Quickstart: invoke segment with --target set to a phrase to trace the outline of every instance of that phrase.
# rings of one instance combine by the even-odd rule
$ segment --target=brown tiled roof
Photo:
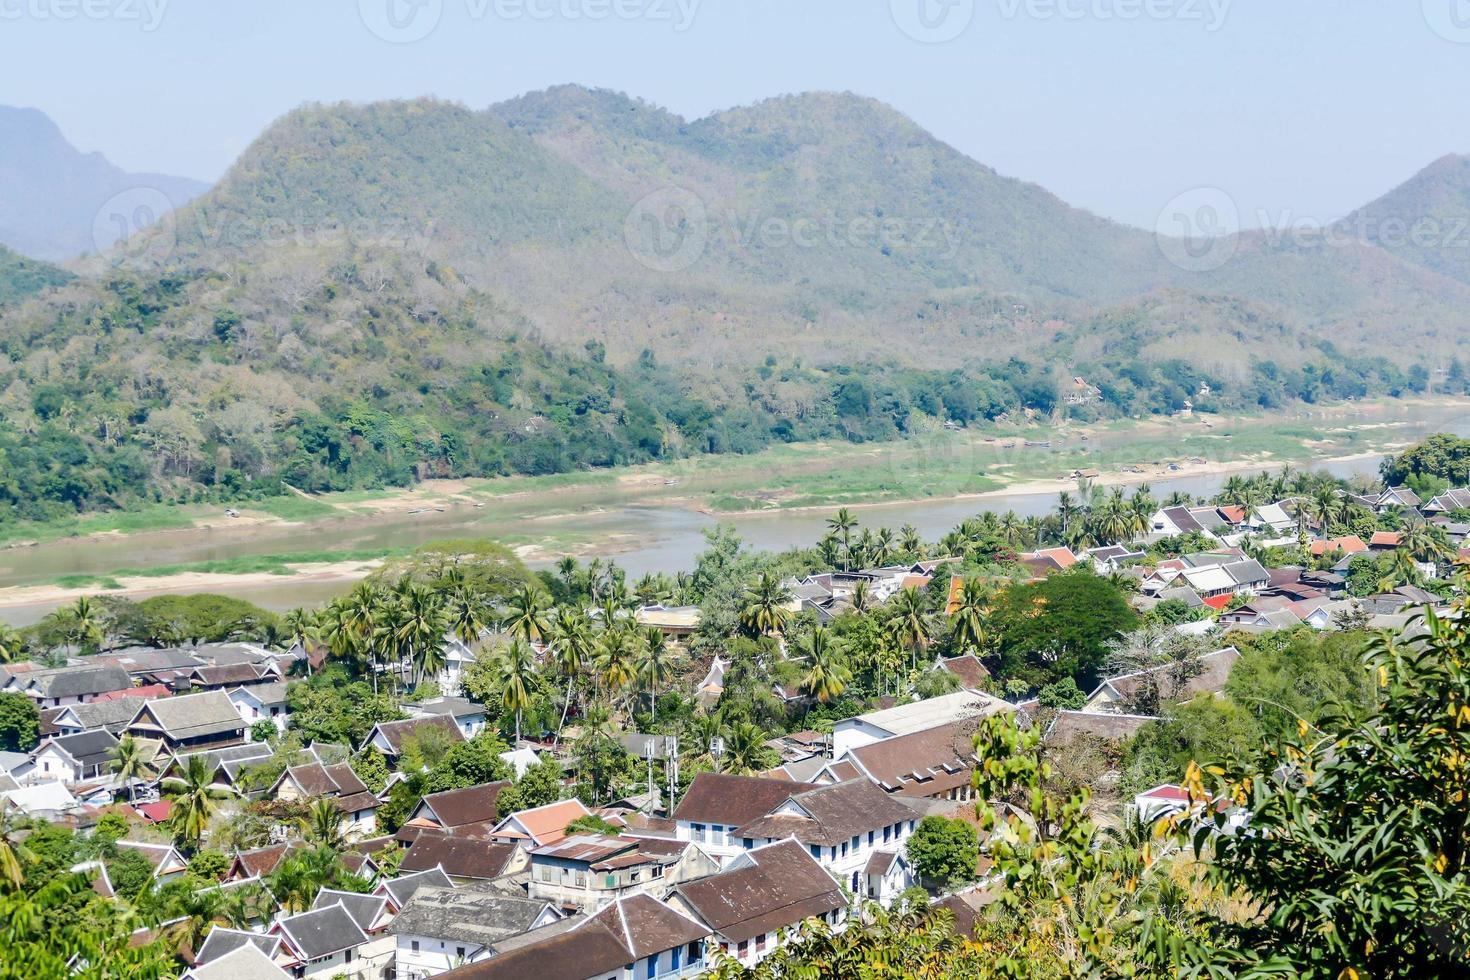
[[[886,874],[898,857],[898,853],[894,851],[875,851],[870,857],[865,868],[865,874],[870,876]]]
[[[291,851],[304,846],[299,843],[273,845],[237,853],[235,857],[232,869],[238,877],[262,877],[271,873]]]
[[[440,975],[447,980],[524,980],[529,977],[539,980],[580,980],[621,970],[631,959],[623,940],[602,923],[590,921],[580,926],[551,936],[544,941],[533,943]]]
[[[404,855],[399,869],[403,872],[427,871],[437,866],[454,878],[489,879],[503,875],[517,851],[516,845],[493,842],[478,838],[462,837],[430,831],[420,833]]]
[[[1133,737],[1145,724],[1159,719],[1147,716],[1097,713],[1063,710],[1058,713],[1045,735],[1045,742],[1054,745],[1066,745],[1080,736],[1089,736],[1109,741],[1120,741]]]
[[[960,657],[944,660],[941,665],[959,680],[962,687],[971,690],[978,690],[984,688],[984,683],[990,679],[991,675],[987,668],[973,654]]]
[[[859,834],[914,819],[914,811],[889,797],[877,784],[865,777],[807,790],[790,798],[811,817],[795,814],[777,814],[764,816],[740,827],[737,832],[740,837],[779,839],[792,835],[804,843],[826,845],[840,844]]]
[[[431,715],[431,716],[379,723],[376,727],[390,746],[394,754],[401,754],[404,738],[429,728],[440,728],[450,735],[452,741],[465,741],[464,735],[453,718],[448,715]]]
[[[192,677],[196,683],[208,687],[221,687],[248,684],[261,680],[263,673],[262,669],[256,665],[247,663],[196,667],[192,673]]]
[[[442,826],[449,828],[485,823],[494,824],[499,818],[497,803],[500,792],[512,784],[508,781],[499,781],[485,784],[431,794],[424,797],[422,805],[430,809]]]
[[[674,892],[689,904],[703,921],[726,939],[736,943],[795,925],[813,916],[821,916],[845,906],[845,898],[836,883],[799,843],[788,841],[744,853],[743,857],[755,863],[677,886]]]
[[[640,894],[621,899],[605,908],[592,917],[592,922],[603,924],[615,934],[624,936],[629,945],[630,959],[641,959],[703,939],[709,935],[709,931],[686,915],[646,895]]]
[[[938,784],[956,777],[968,783],[970,770],[975,766],[973,740],[980,719],[966,718],[951,723],[872,743],[852,750],[850,754],[867,774],[878,782],[886,791],[926,796],[941,789]]]
[[[675,820],[738,826],[768,813],[792,794],[793,785],[790,781],[704,772],[697,774],[672,814]]]

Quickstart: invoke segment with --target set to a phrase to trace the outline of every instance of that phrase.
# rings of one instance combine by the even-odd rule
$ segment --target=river
[[[524,522],[509,522],[469,507],[415,515],[399,514],[345,518],[315,525],[264,525],[163,531],[62,540],[0,552],[0,587],[35,583],[70,574],[106,574],[119,568],[170,565],[291,552],[326,550],[365,551],[403,549],[446,538],[500,538],[524,528]],[[817,541],[826,530],[827,511],[773,511],[715,516],[671,504],[645,503],[537,521],[538,528],[551,532],[559,524],[593,536],[617,534],[630,545],[616,549],[615,559],[631,576],[688,569],[704,546],[703,532],[718,522],[730,523],[749,547],[774,551]],[[1056,504],[1056,492],[987,495],[983,498],[940,499],[869,506],[857,510],[862,525],[875,527],[913,524],[926,539],[935,540],[969,517],[986,510],[1031,516],[1048,514]],[[241,582],[221,590],[275,611],[318,604],[345,590],[342,581],[306,581],[282,576],[278,582]],[[1227,478],[1221,474],[1149,481],[1154,494],[1161,499],[1177,490],[1193,496],[1213,494]],[[1376,475],[1381,455],[1314,466],[1340,477]],[[17,626],[34,622],[58,604],[49,602],[0,608],[0,618]]]

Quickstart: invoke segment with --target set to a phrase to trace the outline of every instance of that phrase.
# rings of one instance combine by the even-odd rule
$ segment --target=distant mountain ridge
[[[207,190],[209,185],[198,180],[158,174],[124,172],[97,153],[82,153],[70,144],[50,118],[39,110],[0,106],[0,243],[29,257],[60,262],[109,247],[135,219],[134,214],[141,205],[157,209],[160,200],[176,208]],[[105,204],[122,194],[128,197],[116,203],[129,213],[119,216],[102,213]]]
[[[1312,237],[1261,232],[1184,243],[1103,219],[964,156],[881,102],[840,92],[787,96],[689,121],[620,93],[561,86],[477,111],[435,99],[300,107],[262,132],[215,187],[109,251],[70,264],[76,278],[57,283],[25,271],[26,295],[0,310],[0,452],[12,477],[0,483],[0,521],[136,502],[376,486],[428,477],[553,472],[819,439],[878,440],[987,420],[1074,419],[1277,408],[1294,401],[1426,392],[1434,372],[1465,378],[1459,355],[1470,327],[1470,283],[1455,260],[1354,233]],[[1451,160],[1369,206],[1378,228],[1406,208],[1452,220],[1470,176]]]

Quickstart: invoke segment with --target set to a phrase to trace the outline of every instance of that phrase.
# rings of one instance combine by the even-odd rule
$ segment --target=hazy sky
[[[269,121],[304,101],[366,100],[433,94],[477,107],[564,81],[621,89],[690,117],[780,94],[815,89],[852,90],[892,103],[942,139],[1003,173],[1040,183],[1073,204],[1148,228],[1174,195],[1198,186],[1223,187],[1237,202],[1247,225],[1260,213],[1330,219],[1368,201],[1447,152],[1470,151],[1470,0],[738,0],[0,0],[0,103],[40,107],[83,149],[99,150],[124,167],[215,179]]]

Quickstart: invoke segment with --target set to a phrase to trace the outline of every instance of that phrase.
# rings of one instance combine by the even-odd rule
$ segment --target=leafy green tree
[[[1138,618],[1117,586],[1080,565],[1071,571],[1051,574],[1037,583],[1010,586],[996,595],[994,609],[999,641],[999,678],[1023,677],[1036,686],[1071,676],[1084,690],[1094,687],[1108,655],[1108,644],[1137,625]]]
[[[468,741],[452,745],[440,760],[431,766],[423,786],[424,794],[510,779],[511,767],[499,756],[508,751],[507,745],[495,734],[486,730]]]
[[[1087,696],[1070,676],[1040,688],[1038,699],[1040,706],[1046,708],[1078,710],[1086,706]]]
[[[29,750],[36,745],[39,738],[39,711],[33,699],[21,693],[0,693],[0,750],[16,752]]]
[[[563,773],[560,765],[552,759],[544,758],[536,764],[528,767],[519,779],[513,785],[502,790],[497,800],[497,808],[502,814],[541,806],[559,801],[565,793],[562,781]]]
[[[371,793],[379,793],[384,789],[391,775],[391,771],[382,753],[374,746],[368,746],[352,760],[351,765],[354,772]]]
[[[954,887],[976,880],[980,849],[978,833],[973,825],[964,821],[931,815],[923,818],[907,842],[907,852],[919,877],[942,887]]]

